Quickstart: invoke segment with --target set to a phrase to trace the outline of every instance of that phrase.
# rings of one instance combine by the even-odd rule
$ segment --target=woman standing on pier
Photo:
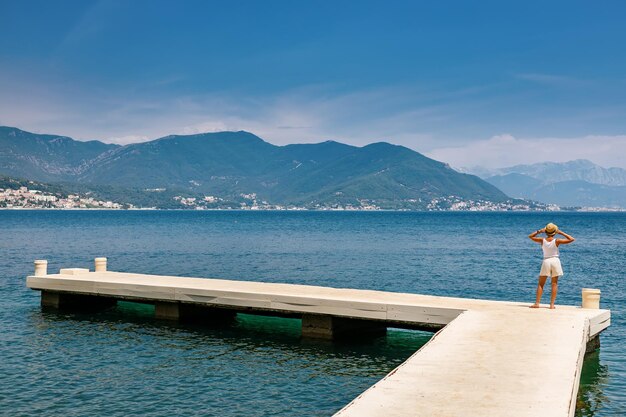
[[[576,241],[573,237],[564,232],[560,231],[556,225],[552,223],[548,223],[545,228],[533,232],[528,237],[535,242],[541,244],[543,253],[543,257],[536,294],[536,301],[530,308],[539,308],[544,286],[548,277],[551,276],[551,293],[550,310],[555,308],[555,301],[558,289],[558,279],[563,273],[559,257],[559,251],[558,247],[563,244],[568,244]],[[556,234],[564,235],[565,239],[555,239]],[[544,239],[536,236],[544,232],[546,236]]]

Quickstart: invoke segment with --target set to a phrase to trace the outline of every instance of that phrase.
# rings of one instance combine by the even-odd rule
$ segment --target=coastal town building
[[[388,202],[362,198],[355,199],[352,203],[330,202],[312,202],[308,204],[274,204],[258,197],[257,193],[241,193],[238,199],[232,200],[212,195],[199,195],[195,197],[177,195],[173,197],[181,209],[212,210],[236,209],[241,210],[311,210],[334,211],[367,211],[386,210],[409,211],[417,210],[436,211],[554,211],[562,210],[558,205],[546,204],[523,200],[509,200],[498,202],[483,200],[469,200],[456,196],[438,197],[426,202],[416,199],[401,200],[395,207],[389,208]],[[133,205],[107,200],[100,200],[89,195],[53,193],[21,186],[14,188],[0,189],[0,208],[11,209],[129,209],[139,208]],[[587,212],[594,208],[585,208]]]
[[[129,205],[125,206],[116,202],[99,200],[92,197],[75,194],[70,194],[65,196],[46,193],[40,190],[30,189],[24,185],[16,189],[6,189],[0,188],[0,208],[15,209],[84,209],[92,208],[109,209],[119,209],[133,207]]]

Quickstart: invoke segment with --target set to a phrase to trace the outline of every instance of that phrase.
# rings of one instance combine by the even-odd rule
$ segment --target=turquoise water
[[[612,309],[612,325],[602,336],[602,349],[585,360],[577,416],[626,416],[625,302],[626,294],[623,277],[626,270],[626,213],[490,213],[224,212],[0,211],[0,415],[84,415],[325,416],[332,414],[403,361],[431,337],[428,333],[393,330],[386,337],[370,342],[318,343],[299,340],[299,320],[240,316],[233,326],[219,328],[166,324],[153,320],[151,306],[122,302],[114,311],[93,315],[41,312],[38,293],[24,288],[24,278],[33,271],[33,259],[48,259],[50,272],[62,267],[91,267],[95,256],[108,256],[111,270],[361,288],[493,299],[532,301],[540,260],[540,249],[525,236],[551,220],[578,239],[561,251],[564,271],[557,303],[579,304],[581,287],[601,287],[603,307]]]

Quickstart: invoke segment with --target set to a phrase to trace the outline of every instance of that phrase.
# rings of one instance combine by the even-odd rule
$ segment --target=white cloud
[[[103,142],[109,143],[120,144],[125,144],[142,142],[150,140],[150,138],[144,135],[125,135],[127,136],[115,137],[110,137],[103,140]]]
[[[338,93],[335,85],[310,85],[263,96],[229,91],[220,91],[181,95],[149,88],[139,94],[129,94],[127,90],[121,91],[109,90],[82,83],[73,84],[57,79],[37,80],[36,74],[21,74],[3,69],[0,74],[0,123],[36,132],[62,134],[81,140],[95,138],[122,144],[152,139],[172,134],[187,134],[228,130],[248,130],[275,144],[318,142],[331,139],[358,145],[384,140],[421,149],[431,149],[436,143],[426,126],[446,120],[450,109],[441,104],[434,105],[430,102],[475,94],[476,90],[439,91],[435,88],[427,90],[407,86],[370,89]]]
[[[416,146],[416,140],[432,140],[431,135],[417,131],[416,125],[431,120],[441,120],[445,118],[443,107],[427,106],[407,110],[398,108],[398,103],[388,98],[395,95],[400,100],[404,99],[396,92],[376,90],[334,95],[324,93],[323,86],[284,92],[278,95],[259,98],[244,97],[232,98],[225,93],[202,96],[189,96],[155,100],[120,100],[105,104],[108,108],[99,112],[97,120],[91,120],[88,127],[81,122],[72,125],[68,131],[70,136],[79,130],[77,137],[92,137],[95,130],[106,131],[108,140],[122,141],[147,140],[171,134],[192,134],[206,132],[247,130],[275,144],[307,143],[333,139],[361,146],[381,139],[408,146]],[[125,133],[129,130],[139,133],[129,135]]]
[[[484,140],[468,138],[463,132],[440,133],[450,126],[457,126],[457,132],[472,122],[461,117],[468,106],[476,106],[476,100],[463,101],[481,92],[481,88],[452,91],[421,90],[417,88],[393,87],[338,93],[334,86],[313,85],[262,97],[224,92],[205,93],[194,95],[160,96],[153,91],[148,95],[130,99],[128,94],[59,82],[37,82],[0,70],[0,125],[9,125],[36,132],[66,135],[78,139],[103,139],[107,142],[123,144],[145,141],[172,134],[188,134],[229,130],[247,130],[275,144],[318,142],[332,139],[359,146],[382,140],[406,146],[457,167],[483,166],[493,168],[525,163],[568,160],[586,158],[604,166],[626,167],[626,135],[560,138],[548,137],[516,137],[510,134],[501,134]]]
[[[190,126],[186,126],[179,130],[180,133],[186,135],[213,132],[228,131],[241,130],[233,125],[229,125],[223,121],[206,121],[208,122],[203,122]]]
[[[437,148],[427,153],[428,157],[447,162],[455,167],[469,167],[480,166],[490,168],[498,168],[521,164],[551,161],[556,162],[564,162],[577,159],[588,159],[600,165],[607,167],[616,166],[626,168],[626,162],[623,157],[626,153],[626,135],[606,136],[587,136],[575,138],[517,138],[509,134],[502,134],[483,140],[474,141],[462,146]]]

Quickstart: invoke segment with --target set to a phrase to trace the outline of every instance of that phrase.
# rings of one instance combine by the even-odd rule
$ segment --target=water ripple
[[[32,259],[47,258],[51,272],[61,267],[89,267],[94,256],[108,256],[111,269],[150,273],[244,279],[526,301],[532,299],[540,255],[525,235],[552,220],[577,237],[577,242],[562,251],[565,271],[558,302],[579,304],[581,287],[601,287],[603,304],[613,310],[613,325],[602,335],[602,349],[585,360],[576,416],[626,416],[626,379],[623,272],[626,268],[626,214],[524,213],[357,213],[31,212],[0,211],[1,234],[0,245],[0,300],[0,415],[214,416],[326,416],[332,414],[412,354],[429,338],[428,334],[396,330],[370,343],[319,343],[300,340],[298,320],[240,315],[233,326],[218,328],[162,323],[152,319],[153,307],[121,302],[114,311],[89,315],[41,312],[38,294],[24,287],[24,277],[32,271]]]

